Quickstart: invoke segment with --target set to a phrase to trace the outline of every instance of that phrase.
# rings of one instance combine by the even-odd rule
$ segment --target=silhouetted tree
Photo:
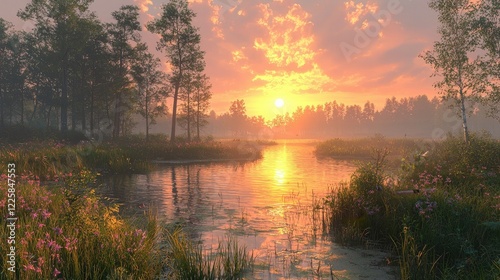
[[[124,96],[126,92],[130,92],[129,84],[132,82],[129,76],[130,68],[133,63],[135,47],[131,42],[139,43],[140,37],[138,32],[142,29],[138,19],[139,17],[139,7],[132,5],[123,5],[119,10],[111,13],[116,22],[108,26],[108,31],[110,35],[112,51],[117,68],[117,73],[114,73],[115,79],[114,83],[116,88],[114,103],[113,122],[113,137],[117,138],[122,130],[121,126],[125,123],[124,113],[127,104],[124,101],[125,97],[130,100],[132,98]]]
[[[205,65],[203,59],[204,53],[200,49],[200,36],[197,29],[192,24],[192,20],[195,16],[195,13],[189,9],[187,0],[171,0],[170,2],[162,6],[162,12],[161,17],[152,21],[147,24],[147,28],[151,32],[159,34],[161,38],[157,45],[158,50],[164,50],[172,68],[171,82],[173,86],[173,99],[171,137],[171,143],[175,142],[175,138],[177,114],[177,106],[179,91],[188,72],[193,71],[198,72],[202,72]]]
[[[156,118],[163,115],[166,115],[167,111],[165,100],[168,95],[169,89],[165,82],[167,80],[167,76],[160,70],[161,64],[160,60],[147,51],[147,47],[143,45],[136,55],[137,62],[132,67],[132,75],[137,84],[137,89],[138,93],[136,103],[137,112],[143,117],[145,118],[146,130],[146,141],[149,141],[149,126],[156,123]]]

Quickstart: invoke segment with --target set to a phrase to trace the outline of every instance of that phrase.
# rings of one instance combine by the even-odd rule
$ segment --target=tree
[[[197,75],[194,84],[194,89],[193,104],[195,117],[194,117],[196,128],[196,139],[200,141],[200,128],[205,126],[207,123],[206,119],[208,116],[207,112],[209,108],[210,100],[212,96],[211,89],[212,86],[207,75],[203,74],[204,75]]]
[[[445,100],[452,99],[460,109],[465,142],[469,142],[469,131],[467,121],[467,111],[466,106],[468,102],[472,103],[487,97],[491,94],[492,85],[489,72],[483,61],[481,56],[471,59],[479,44],[479,33],[474,31],[471,22],[471,13],[474,9],[474,4],[467,0],[431,0],[429,6],[433,9],[438,12],[438,18],[441,24],[438,30],[442,40],[434,43],[433,50],[425,52],[421,57],[434,68],[433,76],[438,76],[442,78],[434,85]]]
[[[183,82],[180,89],[179,94],[179,99],[183,101],[181,105],[181,111],[179,117],[179,125],[186,129],[187,135],[187,141],[190,142],[191,140],[191,133],[194,127],[192,125],[194,122],[194,111],[192,99],[192,93],[194,89],[194,80],[193,73],[188,72],[183,79]]]
[[[487,52],[482,61],[483,66],[490,75],[492,81],[490,91],[492,92],[486,98],[482,100],[483,105],[487,106],[489,110],[489,115],[493,117],[500,118],[499,114],[500,96],[500,1],[496,0],[483,0],[475,5],[471,16],[472,26],[473,30],[479,34],[479,47]]]
[[[6,89],[6,85],[8,81],[7,76],[9,69],[8,65],[9,63],[9,45],[10,37],[9,30],[13,25],[0,17],[0,129],[5,125],[5,113],[6,105],[5,107],[7,96]]]
[[[115,106],[113,116],[113,137],[117,138],[122,130],[121,126],[125,121],[123,111],[126,105],[124,102],[125,97],[124,94],[128,91],[131,81],[129,77],[129,70],[133,61],[135,49],[131,42],[139,43],[140,38],[139,31],[141,31],[141,26],[138,19],[139,17],[139,7],[132,5],[124,5],[119,10],[112,13],[113,18],[116,20],[116,23],[109,25],[109,32],[111,36],[111,44],[118,70],[115,81],[116,85]]]
[[[150,53],[147,51],[147,47],[143,45],[137,55],[137,62],[132,67],[132,75],[137,84],[138,95],[137,98],[137,111],[141,116],[145,118],[146,128],[146,142],[149,138],[149,126],[156,123],[156,118],[162,115],[165,115],[167,111],[164,99],[168,96],[169,88],[165,85],[166,75],[160,70],[161,64],[160,59],[156,58]]]
[[[56,76],[58,81],[57,87],[60,91],[60,118],[61,130],[64,134],[68,128],[68,92],[69,70],[69,59],[79,47],[79,39],[74,31],[77,29],[80,18],[88,16],[87,12],[90,4],[94,0],[33,0],[27,5],[24,10],[19,12],[18,16],[25,20],[34,20],[36,37],[44,45],[44,49],[51,58],[49,62],[53,65],[52,70],[57,72]]]
[[[186,76],[191,71],[202,72],[205,65],[203,59],[204,53],[200,49],[200,36],[197,28],[192,26],[192,20],[195,16],[195,13],[189,9],[187,0],[171,0],[169,3],[162,6],[162,13],[161,17],[152,21],[147,24],[148,31],[161,35],[161,39],[157,44],[157,49],[164,51],[172,67],[172,73],[170,81],[173,86],[174,93],[173,98],[171,137],[171,142],[174,143],[175,139],[177,111],[177,104],[179,95],[179,91]]]

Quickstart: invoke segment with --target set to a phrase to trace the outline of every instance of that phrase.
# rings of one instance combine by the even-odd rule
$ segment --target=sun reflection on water
[[[308,212],[311,208],[311,194],[320,196],[328,191],[328,185],[347,179],[355,167],[354,163],[331,160],[327,161],[317,160],[312,153],[314,145],[283,143],[275,146],[267,147],[261,160],[247,164],[202,164],[171,166],[160,166],[159,170],[146,175],[135,175],[114,184],[108,196],[119,197],[121,202],[133,211],[139,211],[133,207],[139,203],[156,205],[166,221],[182,224],[192,237],[201,239],[205,248],[212,248],[228,234],[236,236],[242,245],[254,252],[261,269],[257,269],[252,279],[303,279],[304,275],[310,276],[311,264],[314,258],[314,267],[321,260],[325,275],[329,272],[326,264],[331,246],[329,242],[318,237],[317,227]]]

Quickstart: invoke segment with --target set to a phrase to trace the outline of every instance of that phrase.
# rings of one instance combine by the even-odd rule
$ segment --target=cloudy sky
[[[431,70],[417,55],[432,47],[433,42],[438,39],[436,13],[428,8],[426,0],[363,0],[351,1],[329,0],[271,0],[263,1],[241,0],[190,0],[192,9],[197,13],[194,23],[200,30],[207,68],[206,72],[210,76],[213,86],[212,108],[218,113],[226,112],[232,100],[245,99],[248,115],[261,115],[270,119],[277,113],[294,110],[298,106],[321,104],[333,100],[347,104],[362,104],[369,100],[375,103],[377,109],[381,109],[386,99],[394,96],[398,98],[422,94],[435,95],[430,76]],[[111,12],[126,4],[137,4],[141,9],[141,20],[143,24],[160,15],[161,6],[168,0],[95,0],[91,8],[106,22],[112,21]],[[25,7],[29,0],[9,1],[9,6],[2,5],[0,17],[14,23],[17,29],[29,29],[32,24],[20,21],[16,16],[17,11]],[[151,50],[155,48],[157,37],[143,30],[143,39],[149,43]],[[285,107],[277,110],[273,102],[279,98],[284,99]]]

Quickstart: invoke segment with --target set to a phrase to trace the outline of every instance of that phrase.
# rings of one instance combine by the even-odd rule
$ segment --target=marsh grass
[[[384,174],[383,160],[364,164],[352,175],[350,183],[342,185],[332,191],[324,200],[326,229],[335,241],[348,244],[365,244],[369,242],[378,244],[383,248],[391,248],[398,256],[402,279],[498,279],[500,275],[499,265],[500,257],[500,202],[498,150],[500,143],[485,137],[475,135],[470,144],[461,144],[454,136],[434,146],[426,158],[414,161],[410,164],[411,168],[405,167],[402,177],[397,180]],[[463,158],[457,157],[455,153],[463,154]],[[410,193],[398,191],[410,189]]]
[[[36,143],[9,145],[0,148],[0,164],[15,163],[18,170],[24,175],[45,180],[58,181],[70,173],[74,173],[84,168],[90,169],[103,173],[121,174],[126,173],[144,173],[153,169],[152,160],[183,160],[187,159],[204,160],[217,160],[221,159],[236,160],[254,160],[262,157],[261,146],[255,143],[249,142],[230,141],[222,143],[213,141],[207,142],[200,142],[180,143],[173,145],[161,139],[154,141],[123,141],[116,143],[106,143],[97,145],[87,142],[77,145],[72,145],[51,141]]]
[[[429,143],[423,140],[417,139],[401,138],[403,139],[391,139],[378,135],[375,136],[366,138],[344,139],[336,138],[319,143],[316,147],[315,152],[316,156],[321,157],[330,157],[339,159],[359,159],[369,159],[378,151],[386,150],[390,151],[390,157],[399,158],[409,153],[426,149],[429,145]]]
[[[158,223],[155,215],[149,213],[146,218],[144,229],[137,228],[134,224],[119,217],[117,205],[105,206],[90,186],[96,178],[91,172],[83,171],[66,180],[67,188],[40,186],[40,181],[18,182],[16,186],[16,214],[18,218],[16,232],[16,273],[3,270],[0,278],[5,279],[153,279],[160,275],[162,264],[159,256],[158,237]],[[7,217],[6,202],[6,184],[1,183],[0,188],[0,211],[3,217]],[[7,246],[0,246],[0,261],[6,265]],[[0,227],[1,236],[7,236],[7,227]]]
[[[201,244],[196,244],[191,240],[180,230],[173,230],[175,231],[166,233],[166,241],[168,245],[168,260],[170,271],[170,279],[194,280],[203,279],[209,280],[214,279],[241,279],[246,271],[250,269],[253,265],[254,260],[253,256],[247,252],[246,248],[239,245],[236,239],[229,237],[225,240],[219,242],[218,247],[214,250],[207,250],[203,248]]]

